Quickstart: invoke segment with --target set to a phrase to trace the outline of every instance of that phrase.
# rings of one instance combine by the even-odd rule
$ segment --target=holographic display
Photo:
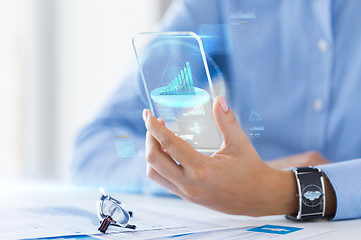
[[[258,113],[253,109],[252,109],[249,119],[249,121],[258,121],[262,120],[262,117],[258,114],[260,113]]]
[[[136,155],[134,146],[132,142],[130,141],[117,141],[116,144],[118,155],[118,156],[122,158],[125,157],[135,157]]]
[[[129,135],[120,135],[116,137],[117,141],[116,142],[116,146],[118,154],[119,157],[122,158],[131,157],[135,157],[136,155],[136,153],[134,145]]]
[[[159,95],[195,95],[194,85],[191,71],[189,62],[186,62],[184,68],[180,70],[180,72],[171,83],[168,87],[163,88],[160,92]]]
[[[189,62],[186,62],[184,67],[171,83],[167,86],[154,89],[151,93],[151,99],[155,102],[164,106],[189,108],[190,107],[198,107],[200,106],[203,111],[202,104],[210,101],[210,95],[206,91],[201,89],[194,86],[192,74]],[[194,106],[196,102],[197,106]]]
[[[178,136],[186,141],[197,150],[203,153],[211,154],[218,150],[222,143],[222,137],[215,123],[212,112],[212,106],[215,95],[205,54],[203,48],[202,42],[199,36],[191,32],[163,32],[161,33],[141,33],[134,37],[133,44],[136,53],[141,75],[152,111],[155,116],[163,118],[167,127]],[[140,46],[148,46],[143,48]]]
[[[251,123],[251,127],[249,128],[250,132],[249,133],[250,137],[254,137],[257,138],[261,136],[261,132],[265,130],[263,123],[262,118],[258,112],[256,110],[252,109],[249,118],[249,122]]]

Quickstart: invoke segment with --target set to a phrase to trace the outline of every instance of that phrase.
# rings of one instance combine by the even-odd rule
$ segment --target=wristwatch
[[[290,219],[302,221],[318,218],[324,217],[325,213],[325,192],[324,181],[321,170],[315,167],[304,167],[300,168],[292,169],[295,174],[298,188],[299,210],[296,216],[287,215],[286,217]]]

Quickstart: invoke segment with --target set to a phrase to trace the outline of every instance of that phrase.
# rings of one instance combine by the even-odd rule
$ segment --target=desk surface
[[[154,210],[162,211],[176,216],[203,221],[217,221],[226,226],[235,227],[238,225],[244,225],[246,221],[253,222],[267,222],[274,225],[286,225],[292,223],[292,225],[303,228],[312,227],[321,228],[331,230],[331,232],[312,237],[311,239],[341,239],[347,236],[347,239],[356,239],[360,237],[361,231],[361,219],[357,219],[344,221],[333,221],[321,220],[314,222],[308,222],[302,223],[289,221],[283,216],[274,216],[257,218],[242,216],[233,216],[213,211],[174,197],[159,197],[147,195],[142,195],[119,193],[113,193],[112,196],[120,198],[132,209],[140,206]],[[58,206],[68,204],[93,211],[95,208],[95,201],[99,198],[100,194],[97,189],[79,188],[58,184],[36,185],[23,187],[15,186],[0,186],[2,208],[14,209],[19,208],[47,206]],[[0,221],[0,226],[7,220],[2,218]],[[212,219],[208,218],[212,215]]]

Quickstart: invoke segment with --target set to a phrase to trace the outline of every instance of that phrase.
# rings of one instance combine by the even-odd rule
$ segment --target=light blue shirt
[[[265,161],[311,150],[315,150],[334,163],[321,166],[335,190],[337,201],[336,219],[361,218],[361,154],[361,128],[357,127],[361,124],[361,14],[361,0],[309,0],[295,1],[257,0],[241,1],[191,0],[174,2],[160,25],[162,31],[175,30],[194,31],[203,37],[206,52],[212,57],[222,72],[226,87],[226,96],[231,107],[260,155]],[[138,69],[134,68],[92,123],[81,132],[76,141],[75,155],[72,168],[74,179],[78,182],[99,185],[110,185],[133,191],[145,191],[158,192],[157,187],[147,179],[145,173],[144,146],[145,127],[141,116],[143,108],[149,108],[142,85],[138,80]],[[117,153],[116,142],[129,148],[125,153]],[[265,130],[253,131],[255,126]]]

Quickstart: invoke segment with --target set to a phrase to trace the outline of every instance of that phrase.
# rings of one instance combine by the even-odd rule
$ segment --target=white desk
[[[119,193],[114,193],[111,195],[126,203],[129,208],[136,214],[139,207],[174,215],[206,222],[218,222],[226,226],[241,226],[248,222],[262,222],[266,221],[270,224],[275,225],[292,225],[303,228],[314,227],[328,229],[333,231],[324,234],[312,237],[311,239],[341,239],[346,237],[348,239],[361,239],[361,219],[342,221],[332,221],[322,220],[315,222],[311,222],[299,223],[288,220],[283,216],[276,216],[256,218],[241,216],[232,216],[220,213],[192,204],[181,199]],[[9,209],[13,208],[16,209],[30,207],[61,206],[71,204],[80,208],[95,212],[96,205],[95,202],[100,198],[100,193],[95,189],[76,188],[57,184],[46,185],[26,186],[27,187],[13,186],[0,186],[2,207]],[[1,218],[0,223],[1,227],[7,219]]]

